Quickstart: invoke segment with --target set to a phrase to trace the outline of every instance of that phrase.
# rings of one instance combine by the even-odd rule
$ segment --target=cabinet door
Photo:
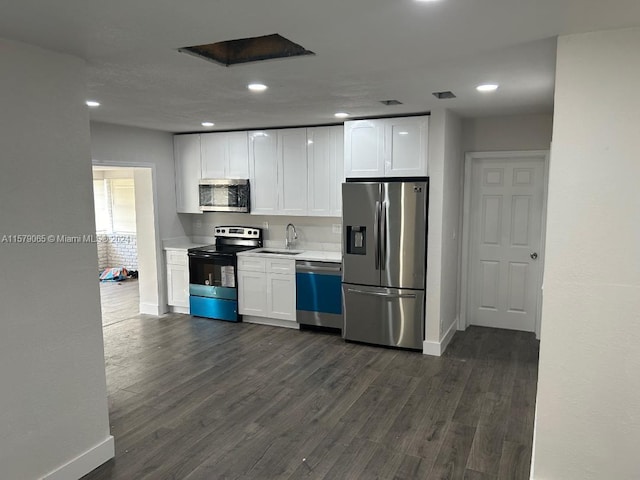
[[[296,302],[295,275],[271,274],[267,274],[267,298],[268,317],[277,319],[295,321],[296,319]]]
[[[332,145],[331,150],[333,153],[331,157],[331,180],[330,191],[331,203],[329,215],[335,217],[342,217],[342,184],[345,180],[344,157],[344,128],[341,126],[330,127],[332,130]]]
[[[385,176],[393,176],[406,177],[427,175],[428,124],[428,117],[409,117],[407,118],[399,118],[385,119]]]
[[[250,165],[250,173],[251,213],[272,215],[276,213],[277,207],[277,189],[278,179],[277,174],[278,162],[277,135],[275,131],[255,131],[249,133]]]
[[[231,132],[226,134],[228,150],[228,166],[225,174],[225,178],[241,179],[245,179],[249,178],[249,153],[247,132]]]
[[[176,192],[176,204],[178,213],[202,213],[199,208],[199,196],[198,185],[201,178],[201,161],[200,134],[192,134],[188,135],[178,135],[174,136],[174,152]]]
[[[337,217],[341,216],[341,185],[344,180],[344,128],[340,126],[333,126],[329,127],[307,128],[308,145],[307,149],[308,155],[308,215],[315,216]]]
[[[222,133],[201,134],[202,169],[202,178],[213,179],[219,179],[226,178],[226,165],[228,158],[226,134]]]
[[[345,174],[346,178],[380,177],[384,175],[384,124],[382,120],[361,120],[357,121],[349,121],[344,123],[345,147],[344,155],[345,167]]]
[[[267,301],[267,279],[265,273],[255,272],[237,271],[238,283],[238,309],[239,313],[245,315],[268,316]]]
[[[167,283],[168,303],[170,306],[189,307],[189,280],[188,267],[184,265],[167,264]]]
[[[307,128],[307,133],[308,143],[307,147],[308,169],[308,214],[311,216],[328,216],[331,209],[331,199],[329,194],[331,182],[330,147],[330,134],[329,127]]]
[[[279,192],[278,213],[286,215],[307,215],[307,135],[305,127],[304,128],[288,129],[278,131],[278,158],[279,162],[278,173],[278,188]]]

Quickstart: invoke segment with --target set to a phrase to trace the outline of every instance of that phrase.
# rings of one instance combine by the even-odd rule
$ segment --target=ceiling
[[[88,62],[88,96],[103,105],[90,111],[93,120],[174,132],[239,129],[336,123],[333,113],[344,110],[355,117],[391,115],[425,112],[445,106],[465,117],[553,111],[556,35],[640,25],[640,1],[634,0],[449,0],[422,2],[414,0],[271,0],[267,1],[247,0],[0,0],[0,36],[79,56]],[[225,67],[177,51],[180,47],[277,33],[312,51],[317,55]],[[501,85],[495,93],[478,93],[474,86],[489,82]],[[270,88],[264,93],[250,93],[245,86],[252,82],[266,83]],[[438,101],[431,93],[451,89],[458,98]],[[403,105],[385,106],[379,100],[398,99]],[[215,121],[213,129],[203,129],[201,121]]]

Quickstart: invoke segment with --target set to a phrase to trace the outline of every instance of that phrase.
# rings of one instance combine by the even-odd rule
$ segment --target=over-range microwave
[[[234,212],[250,212],[250,202],[249,179],[201,179],[199,185],[199,202],[200,210],[205,211]]]

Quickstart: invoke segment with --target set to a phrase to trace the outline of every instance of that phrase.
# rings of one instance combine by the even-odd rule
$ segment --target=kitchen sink
[[[303,252],[298,251],[284,251],[266,250],[262,250],[258,253],[272,254],[281,255],[297,255]]]

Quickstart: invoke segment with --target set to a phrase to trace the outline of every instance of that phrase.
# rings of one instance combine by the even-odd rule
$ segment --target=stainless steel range
[[[190,294],[190,315],[236,322],[241,320],[238,310],[237,297],[237,252],[263,247],[263,237],[261,228],[234,226],[217,226],[215,230],[215,244],[207,246],[188,249],[189,262]]]

